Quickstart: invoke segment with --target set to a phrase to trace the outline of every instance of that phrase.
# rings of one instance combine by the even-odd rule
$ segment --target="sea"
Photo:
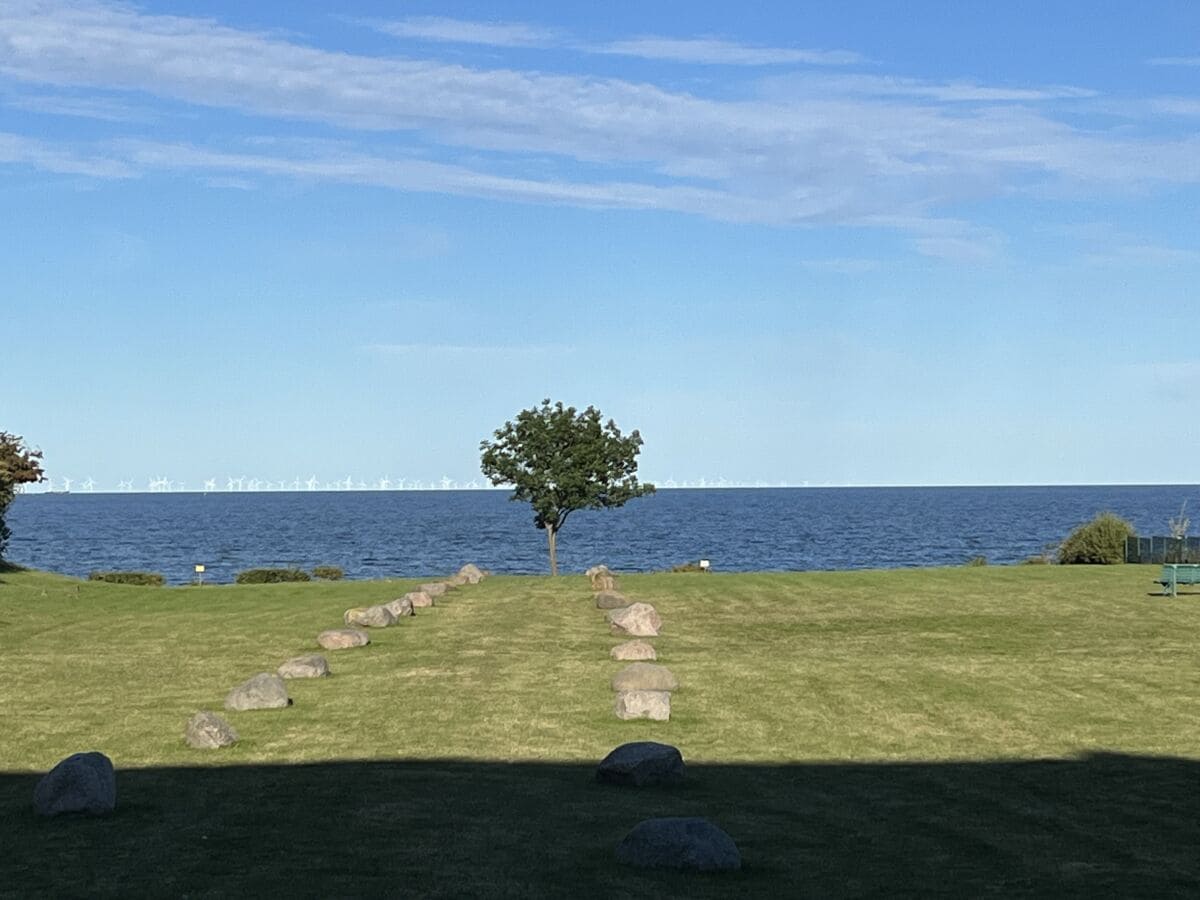
[[[1184,505],[1200,511],[1200,485],[1146,486],[931,487],[695,489],[661,490],[618,509],[574,512],[558,535],[559,570],[574,573],[601,562],[618,571],[645,573],[707,558],[713,571],[784,571],[953,566],[981,556],[990,564],[1014,564],[1042,553],[1098,512],[1112,511],[1130,520],[1140,535],[1167,534],[1167,522]],[[238,571],[263,566],[339,565],[350,579],[447,575],[469,561],[496,573],[527,574],[548,572],[546,535],[535,528],[529,505],[510,501],[507,491],[392,491],[26,494],[17,496],[7,515],[13,535],[6,555],[12,563],[85,578],[93,570],[140,570],[158,572],[175,585],[193,580],[195,565],[204,565],[206,582],[231,582]]]

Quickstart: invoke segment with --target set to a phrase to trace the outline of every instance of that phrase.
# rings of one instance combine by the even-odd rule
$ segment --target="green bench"
[[[1157,582],[1163,586],[1162,596],[1177,596],[1177,586],[1182,585],[1193,585],[1200,584],[1200,564],[1165,564]]]

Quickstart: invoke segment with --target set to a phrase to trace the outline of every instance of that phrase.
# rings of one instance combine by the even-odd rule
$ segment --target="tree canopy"
[[[637,429],[625,437],[611,419],[604,423],[601,413],[591,405],[582,412],[547,399],[539,406],[524,410],[494,433],[494,439],[480,442],[482,473],[495,485],[512,485],[511,500],[531,503],[536,527],[547,531],[552,574],[557,574],[556,537],[569,515],[576,510],[620,507],[631,499],[654,492],[654,485],[638,483],[636,459],[643,442]]]
[[[40,450],[30,449],[26,446],[22,437],[0,430],[0,560],[4,560],[4,555],[11,532],[5,521],[5,515],[20,486],[27,483],[39,482],[45,479],[41,464],[42,454]]]

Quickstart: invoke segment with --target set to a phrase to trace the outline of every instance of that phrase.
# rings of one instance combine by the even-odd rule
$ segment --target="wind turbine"
[[[309,491],[313,491],[317,489],[318,480],[314,473],[305,483]]]
[[[71,478],[64,476],[62,478],[64,492],[69,492],[73,481]]]
[[[448,476],[443,476],[441,480],[441,490],[449,490],[454,483]]]
[[[118,486],[119,490],[129,492],[127,491],[132,491],[133,485],[132,480],[120,480]]]
[[[347,476],[345,480],[341,484],[344,490],[351,490],[353,487],[353,480],[351,476]]]
[[[216,478],[210,478],[204,482],[204,493],[212,492],[216,490]]]
[[[377,489],[384,491],[389,490],[391,486],[391,480],[384,475],[377,481]]]

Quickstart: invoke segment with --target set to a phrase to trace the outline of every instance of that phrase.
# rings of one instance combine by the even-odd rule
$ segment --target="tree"
[[[620,507],[631,499],[654,492],[654,485],[638,483],[636,458],[643,442],[637,429],[624,437],[611,419],[602,424],[601,412],[590,406],[583,412],[546,399],[541,406],[524,410],[494,433],[494,440],[480,442],[482,473],[495,485],[511,485],[514,489],[511,500],[529,502],[533,508],[535,526],[547,532],[551,574],[557,574],[556,543],[558,533],[573,510]]]
[[[23,484],[39,482],[45,479],[41,464],[42,454],[41,450],[32,450],[26,447],[22,437],[0,430],[0,560],[3,560],[4,554],[11,532],[5,521],[5,515],[18,490]]]

